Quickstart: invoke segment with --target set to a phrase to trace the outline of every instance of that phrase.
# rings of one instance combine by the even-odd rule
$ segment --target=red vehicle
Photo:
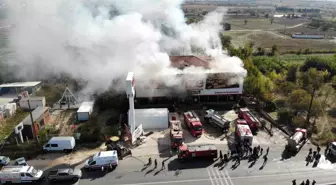
[[[184,113],[184,120],[188,127],[190,131],[192,136],[196,137],[200,137],[202,135],[203,131],[202,124],[199,118],[195,112],[193,111],[189,111]]]
[[[178,113],[169,113],[170,132],[171,146],[171,148],[177,148],[177,147],[182,145],[183,143],[183,131],[180,119]]]
[[[239,119],[243,119],[246,120],[246,121],[250,128],[254,133],[258,131],[260,123],[258,119],[252,114],[248,108],[240,108],[238,112],[238,117]]]
[[[181,160],[187,160],[197,158],[206,158],[213,159],[218,157],[218,151],[215,145],[209,144],[204,144],[202,145],[183,145],[179,146],[178,157]]]

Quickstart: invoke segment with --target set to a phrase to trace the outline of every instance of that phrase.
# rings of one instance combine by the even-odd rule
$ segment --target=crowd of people
[[[312,151],[314,150],[311,148],[309,148],[309,150],[308,154],[306,158],[306,163],[307,161],[306,166],[307,166],[311,163],[313,163],[313,166],[317,166],[321,157],[320,151],[321,153],[321,149],[318,145],[316,151]],[[310,185],[310,182],[308,178],[306,181],[302,181],[300,185]],[[296,180],[295,178],[292,182],[293,185],[296,185]],[[316,183],[316,182],[314,179],[312,182],[312,185],[315,185]]]

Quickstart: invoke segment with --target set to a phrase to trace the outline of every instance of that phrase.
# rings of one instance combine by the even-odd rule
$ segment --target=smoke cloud
[[[83,80],[87,82],[86,93],[90,93],[107,90],[112,84],[114,89],[124,91],[124,79],[129,71],[135,72],[136,82],[141,81],[146,84],[150,84],[153,79],[161,81],[171,87],[178,85],[181,79],[172,77],[168,78],[164,77],[168,74],[192,73],[205,74],[205,70],[198,67],[190,67],[180,70],[170,67],[169,55],[173,54],[186,55],[206,55],[211,56],[215,59],[210,65],[210,72],[232,72],[239,73],[237,80],[242,80],[246,73],[241,60],[235,57],[230,57],[222,53],[221,43],[218,34],[222,28],[221,23],[223,16],[224,10],[219,10],[208,14],[201,23],[186,25],[185,18],[180,7],[182,0],[54,0],[50,1],[42,0],[9,0],[5,3],[9,10],[8,20],[14,25],[10,32],[10,46],[15,53],[14,63],[21,66],[17,74],[21,77],[40,79],[45,79],[53,75],[68,73],[74,78]]]

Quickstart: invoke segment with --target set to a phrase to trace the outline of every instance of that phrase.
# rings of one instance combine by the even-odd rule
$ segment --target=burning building
[[[229,72],[213,72],[210,71],[205,74],[190,73],[176,74],[171,75],[178,75],[180,79],[180,84],[174,85],[178,87],[169,87],[161,83],[153,81],[150,85],[143,86],[142,84],[137,82],[135,85],[136,92],[135,97],[135,101],[136,105],[170,104],[174,103],[183,104],[198,104],[221,103],[233,103],[238,101],[243,92],[243,80],[237,80],[237,77],[242,75]],[[208,57],[190,56],[170,56],[171,66],[183,70],[184,68],[195,67],[205,69],[209,69],[212,58]],[[169,78],[168,74],[167,78]]]

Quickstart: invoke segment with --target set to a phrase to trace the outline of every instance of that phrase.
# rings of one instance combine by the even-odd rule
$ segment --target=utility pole
[[[33,137],[35,139],[36,143],[36,145],[39,145],[39,141],[37,137],[37,135],[35,131],[35,126],[33,117],[32,112],[32,110],[30,104],[30,100],[27,100],[28,104],[29,112],[31,120],[32,125],[31,126]]]
[[[316,88],[314,86],[313,88],[311,98],[311,99],[308,110],[307,116],[306,120],[307,118],[306,122],[309,124],[310,123],[311,111],[312,106],[314,97],[315,95]]]

